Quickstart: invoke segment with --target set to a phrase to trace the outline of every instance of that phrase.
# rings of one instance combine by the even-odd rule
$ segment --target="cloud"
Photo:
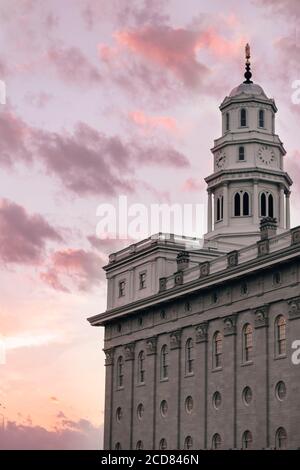
[[[103,280],[104,276],[101,269],[105,259],[91,251],[87,251],[82,249],[68,249],[57,251],[52,254],[50,262],[50,266],[47,271],[40,274],[40,279],[53,289],[68,292],[74,287],[82,291],[88,291],[95,285],[99,285],[100,281]],[[69,288],[64,285],[68,282],[71,287]],[[53,283],[53,274],[55,280]]]
[[[0,259],[6,263],[13,263],[36,264],[40,263],[44,255],[45,247],[47,241],[61,241],[62,239],[58,231],[51,226],[41,215],[36,214],[32,215],[28,214],[23,207],[13,202],[6,199],[0,199]]]
[[[206,186],[205,182],[201,178],[201,180],[190,177],[183,183],[182,187],[182,191],[186,192],[197,191],[202,191]]]
[[[222,64],[222,74],[226,79],[226,71],[228,67],[228,56],[235,58],[240,55],[245,42],[244,38],[239,34],[234,34],[233,25],[229,29],[229,33],[219,33],[221,20],[213,17],[210,25],[195,19],[192,25],[178,28],[165,24],[151,24],[144,26],[119,30],[114,35],[115,41],[114,45],[98,44],[98,51],[102,66],[103,75],[108,82],[114,83],[136,99],[145,106],[156,107],[180,102],[189,92],[216,96],[224,88],[224,83],[220,83],[218,71]]]
[[[38,109],[44,109],[49,102],[54,97],[50,94],[45,92],[41,92],[37,93],[30,93],[25,96],[25,101],[30,104],[34,107]]]
[[[98,68],[90,62],[78,47],[63,48],[53,47],[48,52],[48,61],[55,69],[59,77],[68,84],[74,84],[81,87],[88,85],[99,84],[102,79]]]
[[[129,116],[130,120],[139,127],[143,129],[147,132],[148,131],[152,131],[157,129],[161,129],[167,131],[171,133],[177,134],[179,133],[179,129],[177,121],[173,118],[168,116],[155,116],[149,115],[142,111],[136,110],[138,111],[130,111]]]
[[[293,17],[298,20],[300,13],[300,5],[299,0],[255,0],[257,5],[270,8],[272,11],[272,13],[276,13],[280,14],[284,16]]]
[[[96,427],[89,421],[85,419],[81,419],[77,421],[72,421],[61,417],[63,421],[57,429],[48,430],[41,426],[38,426],[18,424],[12,421],[8,421],[4,430],[0,428],[0,449],[5,450],[83,450],[100,449],[102,442],[102,429]]]
[[[94,26],[104,21],[107,21],[118,26],[122,25],[135,26],[149,24],[158,24],[167,21],[169,17],[164,8],[168,5],[169,0],[129,0],[111,0],[108,2],[96,2],[88,0],[82,6],[81,12],[84,23],[88,30],[92,30]]]
[[[15,161],[19,159],[29,162],[31,159],[31,152],[28,146],[28,142],[30,135],[30,129],[20,117],[6,107],[3,111],[1,108],[0,119],[0,164],[6,166],[12,166]]]
[[[22,119],[9,110],[0,115],[0,163],[7,166],[11,166],[18,161],[29,163],[33,161],[42,162],[47,172],[55,175],[68,190],[79,195],[97,195],[101,194],[107,196],[123,193],[133,193],[137,187],[133,176],[137,167],[155,164],[176,167],[187,167],[189,163],[186,157],[168,144],[160,143],[155,143],[148,144],[142,139],[125,140],[118,136],[109,136],[82,122],[75,124],[73,131],[51,132],[26,126]]]

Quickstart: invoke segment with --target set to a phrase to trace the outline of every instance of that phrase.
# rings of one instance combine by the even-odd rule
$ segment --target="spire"
[[[253,83],[251,80],[252,74],[250,68],[250,45],[247,43],[245,47],[245,56],[246,60],[245,65],[246,71],[244,75],[245,79],[247,79],[243,82],[249,84]]]

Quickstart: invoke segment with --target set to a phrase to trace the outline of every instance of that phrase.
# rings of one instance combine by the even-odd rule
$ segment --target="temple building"
[[[105,327],[106,375],[104,449],[295,449],[300,448],[300,365],[294,364],[292,358],[294,341],[300,340],[300,227],[290,228],[290,189],[293,182],[284,169],[285,149],[275,129],[276,104],[252,78],[250,67],[250,49],[247,44],[245,81],[231,91],[221,104],[222,136],[215,140],[212,149],[214,172],[206,178],[208,197],[208,225],[204,241],[167,234],[158,234],[110,255],[105,269],[107,278],[107,310],[88,319],[91,325]]]

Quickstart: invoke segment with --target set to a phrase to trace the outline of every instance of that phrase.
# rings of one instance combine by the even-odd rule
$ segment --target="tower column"
[[[287,192],[286,195],[286,228],[289,229],[290,229],[290,192]]]
[[[212,194],[211,190],[208,190],[208,204],[207,221],[207,231],[210,232],[212,231]]]
[[[225,225],[228,225],[228,202],[229,204],[228,195],[228,182],[224,183],[223,196],[223,220]]]
[[[253,221],[254,225],[259,225],[259,206],[258,187],[258,181],[254,179],[253,201]]]
[[[279,226],[280,228],[284,228],[285,224],[284,217],[284,187],[282,186],[280,186],[279,207]]]

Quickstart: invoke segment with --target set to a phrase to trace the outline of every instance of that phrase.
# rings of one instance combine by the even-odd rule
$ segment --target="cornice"
[[[123,306],[115,308],[97,315],[88,318],[89,323],[94,326],[102,326],[111,321],[135,312],[151,308],[162,303],[166,303],[175,299],[186,295],[195,293],[199,291],[208,289],[225,282],[230,282],[234,279],[237,279],[245,274],[245,270],[249,274],[259,270],[260,271],[268,269],[274,264],[283,263],[292,259],[300,257],[299,245],[291,245],[283,251],[272,252],[264,256],[257,257],[244,263],[232,267],[225,270],[210,274],[203,278],[199,278],[185,284],[179,285],[168,290],[166,290]]]

